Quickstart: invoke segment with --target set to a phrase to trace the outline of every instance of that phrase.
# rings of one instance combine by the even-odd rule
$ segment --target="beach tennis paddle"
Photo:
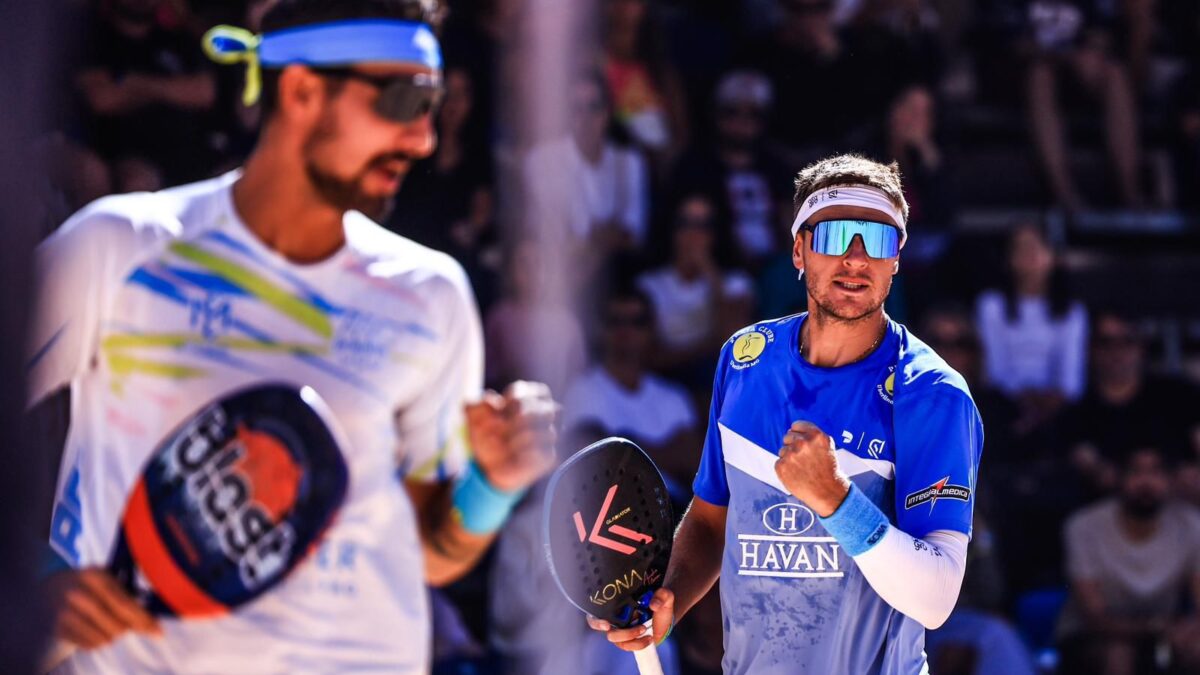
[[[640,447],[625,438],[609,437],[580,450],[557,469],[548,483],[543,512],[543,541],[552,576],[567,599],[580,610],[620,628],[642,625],[651,618],[648,602],[661,585],[671,553],[674,520],[667,488],[656,466]],[[641,675],[662,674],[654,644],[635,653]]]
[[[347,491],[348,473],[329,409],[313,388],[268,384],[242,389],[204,405],[161,440],[152,453],[127,498],[108,566],[109,573],[151,614],[184,618],[218,617],[258,597],[280,583],[312,549],[337,513]],[[57,662],[74,650],[66,649]]]

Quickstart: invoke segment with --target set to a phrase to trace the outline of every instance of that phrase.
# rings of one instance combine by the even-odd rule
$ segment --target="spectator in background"
[[[673,496],[685,503],[690,496],[689,485],[698,465],[702,440],[699,435],[697,418],[690,399],[682,387],[648,372],[649,362],[658,345],[654,338],[652,304],[641,291],[619,288],[610,292],[602,304],[600,327],[602,332],[600,363],[576,379],[564,397],[562,427],[568,446],[575,447],[612,435],[624,436],[638,443],[657,464],[667,480]]]
[[[729,232],[724,228],[716,234],[720,250],[739,266],[756,273],[772,254],[791,249],[782,224],[790,214],[791,185],[790,172],[767,151],[765,134],[773,99],[771,83],[763,74],[749,70],[738,70],[726,74],[717,85],[715,96],[715,137],[712,142],[697,146],[683,157],[674,178],[672,192],[678,196],[690,192],[706,193],[713,200],[719,224],[729,224]]]
[[[668,170],[687,143],[688,123],[684,91],[678,75],[659,43],[661,32],[648,0],[605,0],[603,4],[604,28],[602,36],[604,73],[613,103],[613,113],[616,121],[632,140],[652,157],[659,171]]]
[[[952,614],[942,626],[926,633],[926,649],[929,654],[930,672],[942,674],[951,673],[970,673],[974,675],[1035,675],[1036,671],[1033,660],[1014,627],[1003,617],[1004,581],[994,533],[986,520],[977,509],[973,524],[973,536],[968,548],[967,566],[959,599]]]
[[[936,101],[930,88],[924,84],[912,84],[901,91],[890,104],[882,129],[876,153],[883,161],[896,161],[904,178],[904,194],[910,206],[909,223],[921,229],[923,235],[906,248],[905,271],[900,288],[893,291],[894,299],[923,299],[937,296],[941,291],[938,274],[946,274],[938,264],[951,242],[953,220],[954,182],[946,167],[946,158],[940,147],[936,134]]]
[[[612,106],[603,78],[598,72],[592,72],[573,83],[569,93],[572,118],[571,135],[543,143],[530,150],[523,166],[527,222],[560,224],[573,240],[573,253],[587,253],[571,257],[585,264],[600,264],[614,252],[634,250],[645,242],[648,204],[647,174],[644,159],[636,150],[618,145],[610,137]]]
[[[833,0],[777,0],[782,17],[771,33],[761,44],[752,45],[744,60],[748,66],[766,74],[772,84],[776,98],[769,136],[780,145],[788,165],[800,166],[815,158],[832,153],[847,133],[869,117],[869,110],[857,105],[858,92],[864,84],[858,81],[854,87],[845,87],[846,83],[855,82],[851,60],[833,19]],[[813,92],[835,92],[838,96],[821,96],[818,105]]]
[[[1080,505],[1081,498],[1067,461],[1058,450],[1053,433],[1031,433],[1017,425],[1019,410],[1015,402],[983,379],[983,358],[980,340],[968,311],[953,304],[931,306],[924,316],[919,336],[965,378],[986,426],[985,446],[989,469],[982,477],[976,510],[989,514],[989,535],[1000,540],[993,553],[1003,560],[1006,584],[1013,593],[1057,585],[1061,579],[1061,527],[1068,515]],[[968,571],[975,557],[973,549],[968,558]]]
[[[1016,399],[1022,405],[1018,426],[1025,431],[1038,427],[1054,415],[1065,401],[1077,399],[1085,388],[1087,315],[1082,304],[1068,297],[1063,273],[1055,253],[1041,228],[1031,223],[1022,223],[1013,229],[1008,240],[1008,276],[1005,288],[985,291],[977,300],[976,321],[984,347],[985,371],[989,382]]]
[[[652,302],[658,339],[651,361],[654,367],[686,385],[694,392],[703,392],[706,401],[713,374],[713,354],[717,353],[725,339],[739,328],[748,324],[754,300],[753,281],[745,272],[721,269],[714,249],[716,225],[713,205],[704,195],[694,194],[683,199],[678,206],[674,222],[671,259],[669,265],[643,274],[636,283]]]
[[[488,311],[485,323],[485,354],[486,379],[488,383],[527,379],[544,382],[558,395],[565,391],[568,384],[586,365],[586,351],[582,329],[577,319],[546,286],[542,272],[546,268],[538,261],[541,254],[535,241],[531,239],[518,240],[509,250],[505,263],[505,295]]]
[[[601,304],[600,326],[603,330],[601,363],[577,378],[564,396],[562,436],[558,446],[563,457],[602,437],[620,434],[640,444],[663,471],[673,495],[695,473],[700,447],[696,418],[684,390],[647,372],[645,363],[654,344],[650,302],[636,289],[610,291]],[[565,600],[550,573],[542,542],[543,514],[546,481],[540,481],[518,505],[498,538],[489,580],[489,641],[500,656],[500,673],[515,675],[558,675],[569,672],[590,675],[637,675],[637,662],[579,620],[579,611]],[[679,674],[672,639],[658,647],[665,674]]]
[[[800,165],[845,148],[847,139],[852,136],[861,139],[877,119],[876,111],[886,109],[890,101],[910,82],[924,80],[913,45],[894,32],[867,21],[840,31],[835,21],[836,3],[832,0],[777,0],[783,16],[769,38],[751,47],[743,60],[746,64],[766,74],[771,81],[776,95],[775,113],[771,125],[771,137],[783,146],[780,150],[789,165]]]
[[[1200,621],[1194,613],[1200,605],[1200,511],[1169,498],[1171,464],[1164,453],[1154,448],[1142,448],[1127,454],[1121,465],[1119,494],[1076,513],[1068,522],[1065,531],[1071,594],[1059,622],[1063,674],[1132,675],[1136,673],[1195,673],[1200,666]],[[1191,615],[1184,614],[1184,607],[1190,605]]]
[[[936,113],[936,101],[930,89],[923,84],[914,84],[901,91],[890,106],[885,124],[885,158],[899,163],[901,172],[905,179],[905,196],[910,205],[909,222],[922,227],[923,236],[926,229],[937,231],[949,229],[952,211],[943,155],[935,135]]]
[[[1064,416],[1064,433],[1074,466],[1096,491],[1106,492],[1114,488],[1116,478],[1115,465],[1123,462],[1122,453],[1146,443],[1161,449],[1176,459],[1200,459],[1200,449],[1194,446],[1200,429],[1200,389],[1186,380],[1149,375],[1146,371],[1144,344],[1135,324],[1126,316],[1110,310],[1097,313],[1093,319],[1090,336],[1090,376],[1088,389],[1080,401],[1066,409]]]
[[[1118,22],[1112,3],[1095,0],[1032,0],[1024,3],[1024,25],[1018,48],[1029,64],[1027,75],[1028,112],[1035,145],[1053,197],[1059,205],[1075,212],[1087,206],[1070,175],[1066,128],[1059,99],[1062,78],[1068,77],[1093,99],[1098,100],[1104,111],[1104,135],[1116,180],[1117,191],[1123,206],[1136,208],[1143,205],[1143,195],[1139,183],[1140,161],[1136,101],[1127,65],[1120,60],[1115,45]]]
[[[462,67],[450,67],[445,72],[445,96],[436,118],[438,147],[434,155],[414,164],[395,200],[395,205],[386,224],[388,228],[415,241],[450,254],[462,263],[471,278],[481,305],[486,308],[492,300],[493,276],[480,259],[482,252],[493,237],[494,203],[491,156],[480,126],[474,123],[474,91],[469,72]]]
[[[87,112],[86,139],[109,166],[114,191],[123,192],[158,189],[166,184],[190,181],[207,176],[213,160],[206,141],[207,116],[215,101],[217,84],[202,54],[199,41],[185,32],[160,25],[156,18],[161,0],[115,0],[97,3],[97,15],[89,24],[93,29],[86,42],[84,62],[74,81]]]

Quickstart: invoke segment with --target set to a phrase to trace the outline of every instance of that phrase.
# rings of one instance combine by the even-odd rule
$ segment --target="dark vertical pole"
[[[31,155],[34,142],[46,117],[45,101],[53,84],[47,80],[56,44],[70,44],[69,36],[51,35],[50,19],[58,3],[51,0],[0,2],[0,44],[5,52],[4,67],[0,69],[0,288],[0,435],[0,671],[7,673],[36,673],[49,626],[48,616],[38,594],[35,573],[46,529],[48,453],[29,437],[23,424],[25,340],[30,298],[30,258],[40,226],[39,183],[46,178],[30,167],[43,164]]]

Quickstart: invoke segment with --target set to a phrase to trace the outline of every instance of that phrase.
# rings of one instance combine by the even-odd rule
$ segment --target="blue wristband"
[[[817,517],[821,524],[842,546],[853,558],[871,549],[883,538],[890,526],[888,519],[884,514],[853,482],[849,491],[842,503],[835,512],[826,518]]]
[[[465,529],[474,534],[484,535],[493,533],[502,526],[511,510],[524,494],[526,490],[519,490],[508,492],[499,490],[490,484],[476,463],[472,459],[454,486],[452,497],[452,513]]]

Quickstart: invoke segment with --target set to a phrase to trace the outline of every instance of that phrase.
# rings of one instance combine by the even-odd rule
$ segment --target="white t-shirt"
[[[77,567],[106,565],[129,490],[158,441],[200,406],[232,390],[270,380],[311,386],[327,401],[347,446],[342,449],[350,476],[346,499],[319,547],[276,588],[220,619],[164,620],[162,639],[130,634],[101,650],[75,652],[67,669],[88,672],[338,672],[372,670],[413,673],[428,671],[430,633],[422,554],[414,512],[401,481],[447,479],[465,466],[463,403],[481,393],[482,339],[478,315],[465,274],[455,260],[386,231],[356,211],[345,214],[345,246],[324,262],[295,265],[261,243],[236,216],[231,197],[236,171],[215,179],[157,193],[141,193],[103,198],[76,214],[38,248],[40,289],[32,342],[32,401],[69,384],[72,394],[71,422],[59,479],[50,543],[67,560]]]
[[[1071,581],[1098,582],[1106,610],[1110,615],[1124,619],[1148,621],[1173,619],[1179,615],[1182,603],[1194,579],[1200,578],[1200,511],[1183,502],[1167,502],[1160,514],[1157,528],[1148,539],[1132,542],[1122,531],[1120,525],[1120,504],[1117,498],[1110,498],[1081,510],[1070,517],[1064,527],[1067,574]],[[1059,621],[1060,635],[1067,636],[1085,629],[1081,608],[1073,598],[1068,603]]]
[[[1049,303],[1039,298],[1022,298],[1018,300],[1015,323],[1007,317],[1005,296],[997,291],[986,291],[977,300],[977,327],[984,350],[985,371],[991,384],[1006,393],[1015,394],[1028,389],[1057,390],[1070,399],[1077,399],[1084,390],[1087,355],[1087,314],[1083,306],[1077,302],[1071,304],[1063,317],[1055,318],[1051,313]]]
[[[563,429],[569,430],[581,424],[597,424],[610,434],[627,435],[650,444],[659,445],[668,441],[677,433],[696,426],[696,417],[687,394],[683,388],[651,374],[643,375],[638,391],[630,391],[620,384],[602,366],[596,366],[577,378],[568,390],[563,403]]]
[[[527,196],[528,221],[538,226],[561,225],[579,239],[586,239],[597,225],[613,220],[629,232],[639,246],[645,241],[648,204],[645,161],[636,151],[623,149],[610,143],[605,144],[599,161],[593,165],[580,151],[573,138],[568,137],[538,145],[529,151],[523,166]]]
[[[686,348],[694,345],[708,335],[712,327],[715,309],[707,277],[701,276],[691,280],[684,280],[673,266],[668,266],[642,275],[638,280],[638,285],[649,297],[653,305],[658,338],[673,348]],[[743,272],[732,272],[724,275],[722,282],[724,296],[732,298],[746,298],[753,296],[753,281]]]

